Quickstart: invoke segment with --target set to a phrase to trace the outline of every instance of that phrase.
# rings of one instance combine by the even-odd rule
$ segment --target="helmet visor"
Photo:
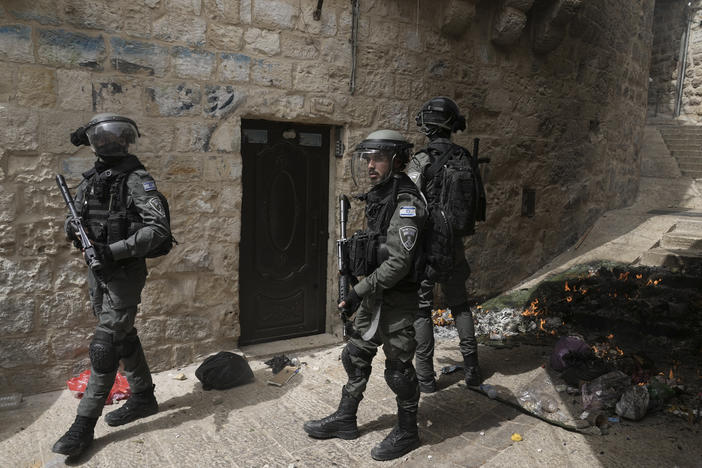
[[[392,160],[392,155],[388,152],[377,149],[359,148],[354,151],[351,160],[351,172],[352,178],[356,187],[364,191],[368,191],[374,186],[388,178],[391,172]]]
[[[86,130],[86,134],[89,142],[92,148],[97,155],[101,157],[120,157],[136,151],[137,130],[133,125],[128,122],[118,121],[107,121],[93,125]]]

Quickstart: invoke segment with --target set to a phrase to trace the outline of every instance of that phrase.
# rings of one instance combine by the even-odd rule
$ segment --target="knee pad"
[[[411,400],[417,395],[418,382],[415,370],[410,362],[406,363],[399,361],[393,361],[387,360],[384,374],[386,382],[391,389],[397,396],[399,400]]]
[[[119,356],[116,348],[113,343],[111,334],[100,331],[96,331],[90,344],[89,351],[89,355],[92,366],[97,372],[105,374],[115,371],[119,365]]]
[[[349,377],[358,377],[368,379],[372,370],[371,364],[373,356],[355,346],[349,341],[342,352],[341,358],[343,366]],[[359,358],[368,365],[364,367],[357,366],[353,361],[352,356]]]

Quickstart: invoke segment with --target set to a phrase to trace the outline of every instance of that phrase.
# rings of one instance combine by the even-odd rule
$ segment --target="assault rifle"
[[[338,299],[337,304],[345,301],[348,296],[349,290],[356,281],[350,270],[346,232],[346,228],[350,203],[348,198],[342,194],[339,198],[340,239],[337,240],[337,253],[339,277],[338,280]],[[351,323],[348,319],[348,309],[345,308],[340,311],[340,316],[343,323],[343,335],[345,340],[351,328]]]
[[[70,222],[75,229],[78,236],[86,263],[93,272],[96,278],[100,281],[99,277],[99,273],[102,268],[102,265],[96,253],[95,249],[85,231],[80,218],[77,213],[72,196],[62,175],[58,173],[56,180],[66,204],[70,212]]]

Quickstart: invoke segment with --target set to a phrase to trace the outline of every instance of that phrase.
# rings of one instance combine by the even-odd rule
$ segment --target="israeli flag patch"
[[[156,190],[156,185],[154,181],[153,180],[149,181],[143,182],[143,186],[145,191],[152,191]]]
[[[400,217],[415,217],[416,215],[416,208],[413,206],[401,206],[400,209]]]

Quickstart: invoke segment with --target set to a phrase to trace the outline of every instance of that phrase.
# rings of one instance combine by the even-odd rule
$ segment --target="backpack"
[[[221,390],[230,388],[247,383],[254,380],[254,375],[246,359],[242,356],[229,352],[222,351],[205,359],[195,372],[196,377],[201,381],[204,390],[216,389]]]
[[[478,150],[478,138],[474,145],[474,157],[460,146],[453,144],[424,169],[424,181],[431,188],[425,192],[429,214],[424,236],[423,246],[425,261],[424,276],[431,281],[442,283],[450,277],[454,263],[454,240],[456,236],[460,237],[474,234],[476,221],[484,221],[486,217],[486,197],[479,170],[477,154]],[[431,147],[421,151],[429,153]]]

